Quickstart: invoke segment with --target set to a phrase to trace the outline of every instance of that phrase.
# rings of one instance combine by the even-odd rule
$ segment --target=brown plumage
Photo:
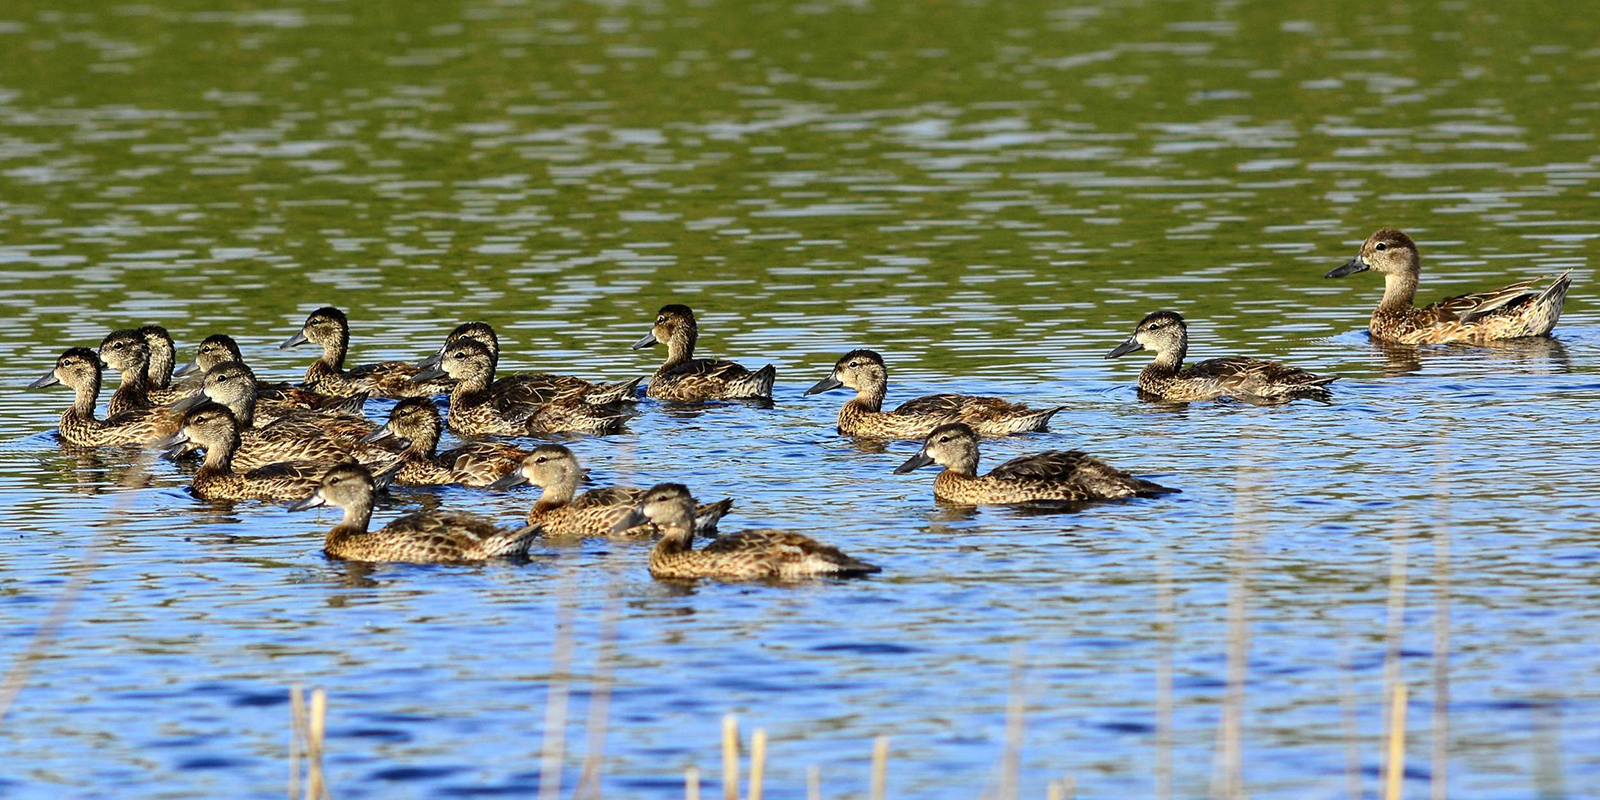
[[[365,443],[364,439],[378,427],[364,418],[323,414],[305,411],[288,411],[270,423],[263,424],[257,418],[254,374],[241,362],[228,362],[218,365],[205,374],[202,384],[202,396],[227,408],[238,422],[242,438],[232,462],[238,469],[250,469],[284,461],[336,462],[352,458],[365,462],[384,461],[399,457],[401,448]],[[180,409],[190,407],[200,401],[196,399],[179,405]]]
[[[107,414],[113,415],[132,410],[162,406],[181,398],[173,395],[188,396],[192,391],[175,392],[154,387],[149,381],[151,354],[149,343],[142,329],[125,329],[112,332],[102,340],[99,350],[100,360],[111,368],[115,369],[122,375],[119,385],[108,403]]]
[[[632,346],[636,350],[664,343],[668,350],[666,362],[654,373],[645,395],[655,399],[679,402],[695,402],[724,399],[758,399],[771,400],[776,368],[769,364],[754,372],[730,361],[692,358],[698,335],[697,321],[689,307],[679,304],[670,304],[660,309],[650,332]]]
[[[405,461],[395,479],[396,484],[421,486],[459,484],[472,487],[487,487],[517,469],[530,451],[507,443],[485,441],[469,442],[441,453],[435,451],[442,434],[443,423],[432,398],[408,398],[395,405],[387,422],[363,440],[370,442],[396,437],[409,443],[404,452]]]
[[[312,410],[320,412],[361,416],[368,394],[363,390],[347,395],[330,395],[282,382],[268,382],[257,378],[257,422],[267,423],[291,410]],[[224,334],[214,334],[203,340],[197,350],[195,360],[176,374],[183,375],[197,370],[204,374],[222,363],[244,363],[240,348],[232,338]]]
[[[1570,284],[1570,270],[1558,276],[1541,291],[1535,287],[1549,277],[1532,279],[1490,291],[1447,298],[1420,309],[1413,304],[1421,272],[1420,254],[1415,243],[1403,232],[1387,227],[1372,233],[1352,260],[1328,272],[1326,277],[1333,278],[1369,270],[1385,275],[1385,293],[1369,322],[1369,332],[1376,339],[1406,344],[1471,343],[1548,335],[1559,319]]]
[[[544,489],[541,498],[529,509],[528,522],[541,525],[549,536],[644,538],[657,534],[656,526],[647,523],[619,531],[613,529],[645,498],[646,490],[614,486],[593,489],[577,495],[577,488],[585,473],[571,450],[559,445],[543,445],[527,455],[515,470],[494,483],[491,488],[506,489],[528,482]],[[713,534],[720,519],[733,507],[731,498],[699,506],[694,511],[694,529],[697,534]]]
[[[695,503],[687,488],[680,484],[663,483],[649,489],[638,506],[614,527],[618,530],[626,530],[648,522],[654,523],[663,534],[648,558],[651,576],[667,579],[790,580],[817,577],[847,577],[879,572],[880,568],[852,557],[837,549],[800,534],[771,529],[751,530],[720,536],[698,550],[693,549]]]
[[[1337,376],[1322,376],[1277,362],[1243,357],[1231,357],[1212,359],[1185,366],[1183,362],[1187,352],[1188,338],[1186,323],[1180,315],[1170,311],[1158,311],[1145,316],[1128,339],[1107,354],[1106,358],[1115,358],[1140,349],[1153,350],[1156,359],[1140,373],[1138,384],[1142,397],[1171,402],[1193,402],[1229,397],[1255,403],[1279,403],[1301,398],[1328,401],[1331,397],[1326,385],[1336,380]]]
[[[94,447],[133,444],[146,444],[162,439],[176,430],[182,415],[169,407],[137,408],[111,415],[105,420],[96,419],[95,410],[102,382],[104,366],[98,354],[90,348],[74,347],[62,352],[50,372],[29,385],[30,390],[62,383],[75,391],[74,403],[60,416],[59,433],[61,439],[72,444]]]
[[[368,562],[440,563],[468,563],[500,558],[523,558],[541,531],[537,526],[501,528],[485,518],[458,513],[426,512],[402,516],[377,531],[369,531],[374,489],[372,476],[364,468],[354,465],[342,465],[327,472],[311,495],[289,507],[296,510],[331,504],[343,508],[344,516],[340,523],[327,533],[324,542],[324,552],[331,558]]]
[[[998,398],[957,394],[940,394],[921,396],[905,402],[889,413],[881,410],[888,386],[886,366],[879,353],[858,348],[839,359],[830,375],[804,392],[809,395],[843,387],[856,390],[857,396],[843,405],[838,416],[837,431],[843,435],[887,439],[922,439],[937,426],[958,421],[966,423],[983,436],[997,437],[1045,430],[1051,417],[1064,407],[1037,409]]]
[[[436,366],[418,374],[416,379],[429,380],[446,375],[454,381],[446,422],[448,429],[461,436],[519,436],[564,433],[608,434],[620,431],[628,416],[616,406],[594,405],[575,398],[544,404],[525,404],[510,396],[497,396],[490,391],[495,375],[495,362],[488,349],[475,339],[464,337],[447,349]]]
[[[349,324],[345,313],[334,307],[324,307],[308,315],[300,331],[280,345],[280,349],[296,346],[310,342],[323,347],[323,354],[305,372],[304,385],[324,394],[347,395],[363,392],[376,397],[400,398],[409,397],[430,397],[450,390],[451,382],[441,378],[422,381],[413,380],[420,370],[410,362],[392,361],[346,369],[344,363],[349,348]]]
[[[145,339],[149,354],[145,377],[147,395],[152,405],[167,405],[192,395],[195,387],[172,385],[174,372],[176,353],[175,345],[168,331],[160,325],[151,324],[140,327],[136,332]]]
[[[509,375],[499,375],[489,387],[489,392],[501,402],[528,405],[539,405],[577,399],[590,404],[605,405],[636,400],[636,388],[642,378],[616,383],[593,383],[576,377],[544,373],[517,373]],[[467,322],[457,326],[448,336],[444,345],[435,353],[417,364],[419,368],[436,367],[449,348],[464,338],[474,339],[485,346],[497,371],[500,352],[498,336],[489,324],[482,322]]]
[[[1001,505],[1043,501],[1076,502],[1156,495],[1178,491],[1132,476],[1080,451],[1046,451],[1013,459],[1002,464],[983,477],[976,474],[979,461],[979,436],[969,427],[959,422],[939,427],[931,433],[920,450],[894,471],[901,475],[933,463],[945,468],[934,481],[935,497],[964,505]]]
[[[240,447],[241,436],[239,423],[228,409],[214,402],[204,401],[192,408],[185,414],[178,431],[155,444],[176,451],[191,443],[206,450],[205,460],[191,481],[191,491],[198,497],[209,500],[299,499],[314,491],[323,475],[330,469],[339,464],[339,460],[289,460],[266,464],[236,473],[235,456]],[[400,460],[396,455],[388,462],[374,465],[387,476]]]

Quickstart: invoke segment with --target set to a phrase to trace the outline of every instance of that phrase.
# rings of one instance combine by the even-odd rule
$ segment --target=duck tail
[[[534,541],[544,535],[543,527],[534,523],[518,528],[505,528],[482,542],[483,557],[490,558],[521,558],[526,557]]]
[[[771,400],[776,374],[776,370],[773,365],[769,364],[754,372],[752,378],[756,397]]]
[[[1530,320],[1528,336],[1547,336],[1554,327],[1563,311],[1564,301],[1571,284],[1571,271],[1569,270],[1556,278],[1536,299],[1534,317]]]
[[[636,388],[644,377],[640,376],[629,381],[607,384],[597,384],[583,395],[584,402],[596,405],[605,405],[621,402],[633,402],[637,400]]]
[[[538,407],[524,420],[529,435],[576,433],[592,435],[606,435],[616,433],[622,430],[630,415],[615,406],[602,406],[567,401]]]
[[[375,488],[381,491],[387,490],[406,462],[405,456],[401,454],[394,457],[362,465],[369,469],[372,474]]]
[[[730,511],[733,505],[732,498],[726,498],[717,502],[700,505],[695,511],[694,518],[694,527],[696,535],[707,535],[714,534],[720,519]]]
[[[325,397],[315,404],[314,409],[321,412],[344,414],[354,416],[363,416],[365,404],[371,395],[369,391],[360,391],[353,394],[344,396],[331,396]]]

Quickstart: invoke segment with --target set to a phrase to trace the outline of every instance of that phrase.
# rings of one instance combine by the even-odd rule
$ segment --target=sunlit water
[[[1593,298],[1600,30],[1580,14],[1488,3],[1292,5],[1109,2],[1053,10],[1031,4],[586,4],[508,0],[399,4],[288,2],[253,9],[182,0],[130,5],[25,1],[0,9],[0,340],[0,501],[0,627],[5,665],[17,663],[59,600],[84,583],[0,727],[0,791],[19,796],[282,797],[293,682],[329,689],[328,777],[339,798],[535,793],[560,619],[571,621],[566,789],[583,767],[591,687],[610,684],[601,786],[613,797],[681,797],[683,769],[697,764],[715,790],[721,716],[769,733],[768,795],[800,797],[808,765],[820,766],[827,797],[865,797],[872,737],[889,735],[892,796],[967,799],[1000,787],[1007,699],[1022,699],[1021,795],[1071,775],[1082,797],[1153,796],[1168,762],[1176,797],[1211,792],[1227,687],[1230,599],[1244,620],[1241,740],[1245,787],[1253,797],[1345,797],[1351,747],[1368,796],[1382,764],[1386,630],[1400,630],[1398,676],[1410,688],[1408,795],[1426,792],[1445,720],[1451,798],[1591,796],[1600,784],[1600,647],[1595,646],[1600,332]],[[308,356],[271,349],[319,304],[351,311],[355,362],[426,355],[456,321],[484,318],[501,330],[507,366],[618,379],[650,372],[659,353],[627,350],[668,300],[700,311],[705,352],[780,370],[775,405],[668,409],[647,401],[625,435],[571,443],[599,483],[685,480],[705,499],[736,498],[723,530],[772,524],[807,532],[885,567],[881,577],[793,586],[655,583],[644,569],[648,544],[600,542],[538,548],[530,563],[459,567],[347,566],[319,553],[331,515],[195,502],[180,466],[123,452],[66,453],[51,434],[66,391],[21,392],[62,349],[144,321],[166,324],[186,357],[207,333],[231,332],[261,373],[295,376]],[[842,394],[800,397],[842,351],[878,348],[891,366],[890,402],[945,389],[1067,405],[1049,433],[984,444],[986,463],[1043,448],[1083,448],[1183,493],[1063,514],[942,508],[932,501],[932,472],[889,474],[915,445],[865,448],[832,432]],[[1424,300],[1572,268],[1576,282],[1556,339],[1517,346],[1385,352],[1362,332],[1378,280],[1321,278],[1380,224],[1402,225],[1423,244]],[[1191,318],[1194,356],[1261,354],[1340,376],[1333,404],[1151,406],[1132,390],[1142,356],[1101,360],[1146,312],[1165,306]],[[532,494],[397,490],[376,519],[439,506],[520,518]],[[1163,654],[1172,659],[1170,746],[1160,724]],[[1390,591],[1393,565],[1405,566],[1404,600]]]

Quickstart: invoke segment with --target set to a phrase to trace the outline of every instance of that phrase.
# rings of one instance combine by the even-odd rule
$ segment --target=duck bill
[[[918,469],[934,463],[933,459],[927,455],[925,451],[919,451],[894,470],[894,474],[906,474]]]
[[[441,347],[438,351],[416,362],[415,366],[419,369],[429,369],[437,366],[441,362],[445,348]]]
[[[414,383],[424,383],[429,381],[448,378],[448,373],[444,370],[438,367],[432,367],[421,371],[411,376],[410,381]]]
[[[386,439],[393,436],[393,432],[386,423],[385,425],[379,427],[370,433],[362,437],[357,441],[360,443],[371,443]]]
[[[326,505],[326,500],[319,489],[313,494],[290,505],[287,510],[292,511],[300,511]]]
[[[171,408],[175,411],[180,412],[186,412],[190,410],[204,402],[208,399],[204,391],[197,391],[193,394],[171,404]]]
[[[61,382],[54,369],[48,373],[27,385],[27,389],[38,389],[43,388],[57,384]]]
[[[1358,255],[1342,265],[1331,270],[1325,274],[1325,278],[1339,278],[1360,272],[1367,271],[1371,267]]]
[[[277,349],[286,349],[307,343],[309,340],[305,335],[303,328],[279,345]]]
[[[189,437],[181,430],[151,443],[152,449],[174,450],[189,442]]]
[[[1110,359],[1117,358],[1132,352],[1138,351],[1143,349],[1143,345],[1137,341],[1134,337],[1130,336],[1127,340],[1117,346],[1104,357]]]
[[[522,474],[520,469],[514,470],[489,484],[488,488],[496,490],[507,490],[528,483],[527,478]]]
[[[651,347],[659,343],[653,333],[646,334],[632,345],[630,349],[639,350]]]
[[[191,374],[199,369],[197,362],[191,362],[176,369],[173,374],[174,377],[182,377]]]
[[[826,392],[843,387],[843,383],[830,374],[830,376],[816,383],[804,392],[802,396],[807,396]]]
[[[648,519],[641,509],[636,508],[631,510],[628,514],[611,527],[611,533],[621,533],[647,523]]]

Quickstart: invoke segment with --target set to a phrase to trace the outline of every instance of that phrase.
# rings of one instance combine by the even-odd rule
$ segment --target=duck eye
[[[941,436],[939,440],[942,443],[947,442],[950,440],[948,435],[944,436]]]
[[[856,368],[860,365],[856,362],[849,362],[848,367],[852,368]]]
[[[535,460],[535,463],[546,463],[548,459],[545,457],[540,457]]]
[[[1380,242],[1375,245],[1375,250],[1382,251],[1387,249],[1387,244]]]

